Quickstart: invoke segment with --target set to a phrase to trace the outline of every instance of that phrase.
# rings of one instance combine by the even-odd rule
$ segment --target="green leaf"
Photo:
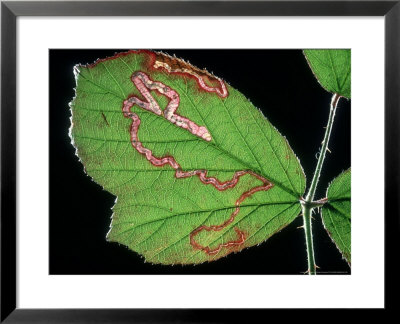
[[[76,95],[71,103],[72,121],[70,136],[88,175],[105,189],[117,197],[107,239],[124,245],[144,256],[147,262],[167,264],[194,264],[218,259],[230,253],[259,244],[292,222],[300,212],[299,198],[305,190],[305,178],[301,165],[286,140],[243,95],[220,79],[181,60],[167,55],[143,50],[122,53],[87,66],[79,65],[75,67],[76,83]]]
[[[328,49],[326,50],[316,50],[313,49],[309,50],[304,50],[304,53],[309,65],[318,81],[324,89],[332,93],[336,93],[347,98],[351,98],[351,51],[343,49],[337,50]]]
[[[348,263],[351,264],[351,171],[349,168],[332,181],[327,191],[327,196],[328,202],[322,207],[322,218],[324,226],[333,241]]]

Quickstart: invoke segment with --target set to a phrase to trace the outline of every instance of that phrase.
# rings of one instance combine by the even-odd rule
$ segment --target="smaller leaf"
[[[316,50],[312,49],[303,51],[310,67],[314,75],[324,89],[332,93],[336,93],[347,98],[351,98],[351,51],[346,49],[334,50],[330,49],[324,50]]]
[[[348,263],[351,264],[351,170],[349,169],[345,171],[332,181],[327,191],[327,196],[328,202],[323,206],[321,214],[324,226],[332,240]]]

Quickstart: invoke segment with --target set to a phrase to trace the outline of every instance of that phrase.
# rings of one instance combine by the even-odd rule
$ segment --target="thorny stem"
[[[303,227],[305,232],[306,242],[307,251],[308,269],[308,274],[311,275],[315,275],[316,273],[316,268],[315,261],[313,244],[312,235],[312,228],[311,221],[312,207],[303,203],[302,203],[303,225],[304,223]]]
[[[307,255],[308,263],[308,271],[309,275],[316,275],[316,267],[314,253],[312,234],[311,216],[314,208],[318,207],[318,203],[323,203],[327,201],[323,200],[317,202],[313,202],[314,197],[321,172],[326,153],[328,149],[328,145],[330,137],[335,114],[338,102],[341,96],[338,94],[334,94],[331,101],[329,117],[317,164],[311,183],[310,187],[305,199],[301,199],[300,202],[302,206],[302,210],[305,234],[306,238]]]

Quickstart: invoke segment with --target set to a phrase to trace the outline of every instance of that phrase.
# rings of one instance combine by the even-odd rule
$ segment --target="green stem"
[[[331,101],[329,117],[320,153],[317,164],[311,183],[310,187],[305,199],[302,199],[301,201],[306,242],[308,263],[308,272],[311,276],[316,274],[316,269],[312,235],[312,228],[311,221],[313,209],[316,208],[316,204],[313,203],[313,201],[317,186],[320,176],[325,157],[327,151],[333,123],[336,110],[338,102],[341,96],[338,94],[334,94]]]
[[[319,179],[321,172],[323,163],[325,159],[326,151],[327,151],[330,137],[333,123],[336,110],[338,102],[340,98],[340,94],[334,94],[331,101],[329,117],[320,153],[315,171],[313,177],[308,193],[305,199],[306,202],[311,203],[314,197]]]
[[[307,256],[308,264],[308,271],[309,275],[315,275],[316,273],[316,269],[314,253],[312,234],[312,226],[311,222],[312,208],[311,206],[304,204],[302,204],[303,224],[304,229],[306,238]]]

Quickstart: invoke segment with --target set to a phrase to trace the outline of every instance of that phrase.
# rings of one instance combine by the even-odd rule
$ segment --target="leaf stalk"
[[[332,97],[330,107],[330,111],[327,125],[325,129],[325,133],[317,164],[311,183],[310,187],[305,199],[300,199],[302,210],[306,242],[308,265],[308,271],[309,275],[315,275],[317,266],[316,267],[314,252],[311,221],[313,209],[320,207],[326,202],[325,198],[318,201],[313,201],[323,165],[328,147],[330,136],[338,102],[341,97],[340,95],[335,93]]]

